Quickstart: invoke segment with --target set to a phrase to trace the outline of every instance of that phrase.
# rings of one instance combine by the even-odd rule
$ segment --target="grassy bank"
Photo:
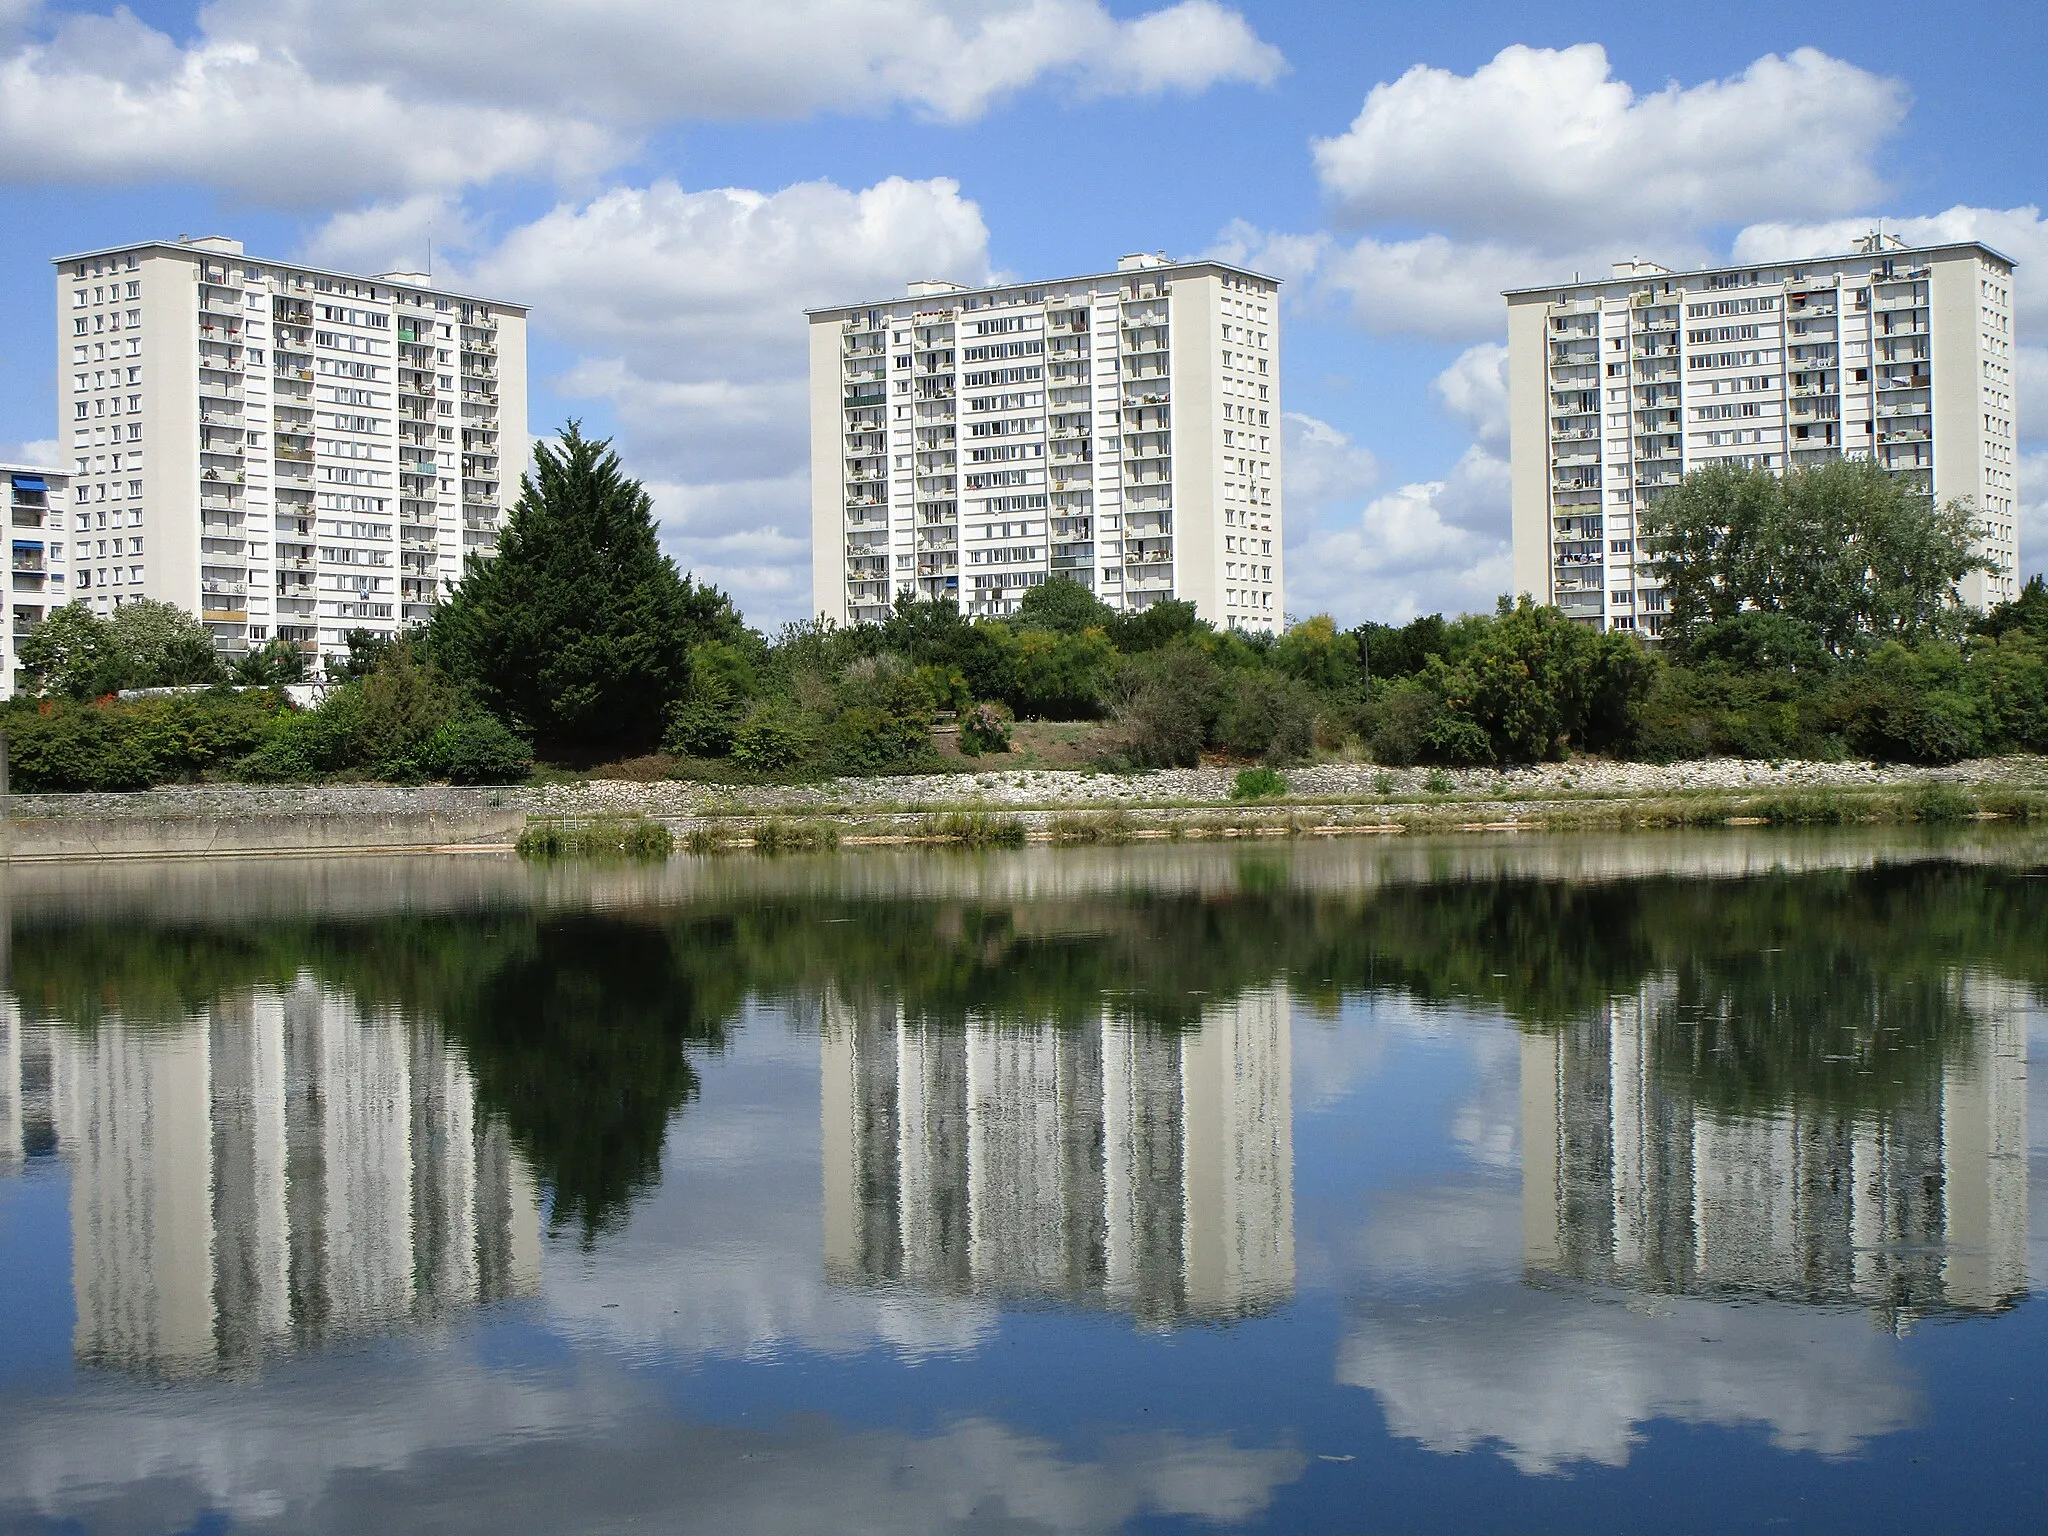
[[[1566,832],[1774,826],[1778,827],[1956,825],[1968,822],[2048,823],[2048,790],[1961,786],[1937,782],[1899,787],[1827,787],[1522,800],[1434,796],[1406,800],[1269,802],[1255,805],[1179,803],[1150,806],[965,808],[945,811],[864,807],[832,815],[762,816],[728,804],[692,820],[677,841],[693,854],[823,852],[889,844],[1011,849],[1030,843],[1116,845],[1139,841],[1516,831]],[[598,817],[582,823],[537,819],[518,846],[527,857],[668,856],[667,827],[643,817]]]

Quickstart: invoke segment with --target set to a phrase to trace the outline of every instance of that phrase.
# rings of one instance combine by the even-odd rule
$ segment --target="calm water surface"
[[[2039,1530],[2048,1506],[2048,1315],[2031,1290],[2048,1271],[2048,1107],[2028,1068],[2048,1047],[2048,843],[2013,832],[1955,837],[1766,835],[687,860],[662,868],[534,870],[494,857],[11,871],[0,1056],[0,1529],[136,1532],[1843,1530]]]

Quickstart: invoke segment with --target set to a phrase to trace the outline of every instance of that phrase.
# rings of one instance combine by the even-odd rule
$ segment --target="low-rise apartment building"
[[[39,625],[51,609],[70,600],[68,538],[64,523],[71,477],[53,467],[0,463],[0,482],[6,486],[9,513],[10,567],[4,620],[0,620],[0,697],[10,697],[23,683],[19,658],[21,642]]]

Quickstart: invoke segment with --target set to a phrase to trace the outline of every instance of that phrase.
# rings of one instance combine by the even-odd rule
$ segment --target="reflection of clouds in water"
[[[636,1205],[628,1227],[604,1241],[599,1262],[590,1262],[570,1245],[551,1245],[546,1254],[544,1294],[555,1325],[600,1342],[657,1347],[671,1355],[758,1358],[796,1349],[848,1355],[881,1344],[913,1357],[971,1351],[986,1338],[998,1313],[994,1306],[967,1298],[917,1296],[830,1286],[825,1281],[820,1195],[818,1048],[769,1009],[756,1009],[733,1037],[712,1085],[671,1128],[663,1158],[664,1180]]]
[[[127,1390],[64,1400],[0,1424],[0,1526],[32,1516],[80,1521],[105,1530],[193,1526],[209,1511],[225,1512],[241,1530],[306,1532],[540,1532],[625,1528],[752,1533],[944,1531],[970,1524],[1023,1531],[1111,1531],[1146,1513],[1234,1523],[1255,1516],[1306,1463],[1296,1450],[1243,1448],[1223,1439],[1151,1433],[1106,1441],[1086,1460],[988,1419],[966,1419],[926,1438],[891,1430],[853,1432],[819,1415],[764,1427],[683,1424],[674,1418],[655,1387],[598,1367],[544,1376],[485,1370],[453,1354],[444,1361],[407,1361],[380,1373],[365,1360],[280,1374],[251,1389],[197,1387],[168,1395]]]
[[[1521,1088],[1521,1049],[1518,1033],[1505,1026],[1474,1026],[1466,1048],[1477,1076],[1471,1092],[1452,1117],[1451,1132],[1454,1142],[1480,1167],[1510,1173],[1520,1172],[1522,1151],[1519,1112]]]
[[[1643,1312],[1601,1296],[1533,1290],[1518,1283],[1522,1256],[1521,1207],[1515,1191],[1495,1184],[1459,1183],[1410,1194],[1379,1206],[1353,1240],[1335,1252],[1356,1300],[1337,1362],[1337,1381],[1369,1389],[1380,1399],[1392,1432],[1448,1453],[1492,1442],[1525,1473],[1552,1472],[1575,1460],[1625,1465],[1639,1425],[1656,1417],[1711,1424],[1765,1426],[1778,1447],[1839,1455],[1911,1423],[1917,1398],[1886,1336],[1872,1329],[1865,1314],[1763,1304],[1733,1307],[1687,1298],[1659,1298]],[[1391,1285],[1429,1285],[1406,1303],[1388,1294]]]
[[[1387,1033],[1376,1025],[1376,1016],[1384,1010],[1369,1001],[1347,999],[1334,1020],[1297,1012],[1292,1044],[1294,1100],[1298,1113],[1312,1113],[1332,1107],[1383,1068],[1388,1046]]]
[[[1407,1309],[1386,1300],[1355,1309],[1336,1367],[1339,1382],[1371,1389],[1380,1400],[1391,1432],[1447,1453],[1494,1441],[1524,1473],[1554,1472],[1573,1460],[1624,1465],[1643,1422],[1658,1418],[1728,1426],[1762,1424],[1778,1448],[1847,1456],[1869,1438],[1908,1427],[1918,1401],[1884,1338],[1865,1319],[1776,1306],[1732,1308],[1681,1298],[1650,1314],[1502,1283]]]

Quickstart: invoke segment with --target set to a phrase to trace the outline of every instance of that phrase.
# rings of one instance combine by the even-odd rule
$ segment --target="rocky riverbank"
[[[1125,775],[1055,771],[934,775],[753,788],[670,782],[593,781],[490,788],[380,786],[175,786],[131,794],[15,795],[9,804],[9,853],[16,858],[146,857],[507,847],[532,824],[631,815],[664,822],[681,841],[701,846],[751,842],[761,825],[829,827],[831,838],[854,841],[940,835],[936,819],[968,812],[1003,818],[1026,836],[1083,841],[1130,836],[1656,826],[1762,821],[1845,822],[2048,816],[2048,758],[2010,757],[1928,768],[1862,763],[1760,763],[1729,759],[1658,765],[1580,761],[1499,771],[1400,769],[1334,764],[1288,770],[1285,799],[1248,806],[1230,801],[1234,771],[1212,767]]]

